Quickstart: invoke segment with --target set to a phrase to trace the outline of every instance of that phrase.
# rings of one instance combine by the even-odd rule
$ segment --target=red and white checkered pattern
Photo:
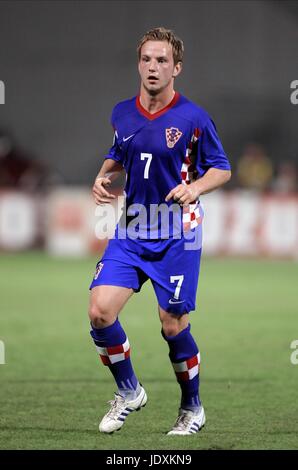
[[[191,160],[191,155],[194,149],[194,145],[197,141],[201,133],[200,129],[195,128],[191,139],[186,150],[186,155],[183,163],[181,169],[181,174],[182,184],[186,185],[192,183],[196,179],[195,175],[196,171],[195,164]],[[192,201],[189,205],[183,208],[183,231],[187,232],[192,229],[199,225],[202,221],[197,201]]]
[[[104,365],[110,365],[124,360],[130,356],[130,345],[128,339],[126,339],[126,341],[122,344],[110,347],[100,347],[96,345],[96,348]]]
[[[192,153],[194,150],[194,145],[197,141],[201,133],[200,129],[197,128],[196,127],[186,150],[186,153],[184,161],[182,165],[181,172],[182,185],[183,184],[190,184],[194,179],[195,163],[194,165],[191,161],[191,157]]]
[[[198,354],[192,357],[185,361],[178,363],[172,363],[175,372],[177,377],[178,381],[187,381],[192,379],[197,375],[198,375],[200,367],[200,353],[198,353]]]
[[[183,231],[186,232],[196,227],[200,224],[202,223],[202,216],[200,212],[200,208],[198,204],[194,203],[195,204],[191,204],[188,206],[184,206],[183,209]]]
[[[190,156],[186,156],[182,165],[181,170],[181,174],[182,184],[190,184],[193,180],[193,166],[189,157]]]

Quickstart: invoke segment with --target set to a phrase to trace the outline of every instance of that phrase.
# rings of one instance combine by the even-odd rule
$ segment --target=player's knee
[[[168,336],[175,336],[177,335],[188,326],[188,316],[186,315],[179,316],[168,314],[161,317],[162,329],[165,335]]]
[[[92,302],[89,307],[89,311],[88,312],[90,320],[92,324],[95,328],[103,328],[110,325],[111,324],[115,321],[115,319],[109,308],[109,306],[103,301],[98,300]]]
[[[179,323],[174,321],[163,321],[162,323],[162,327],[163,331],[166,336],[175,336],[180,332]]]

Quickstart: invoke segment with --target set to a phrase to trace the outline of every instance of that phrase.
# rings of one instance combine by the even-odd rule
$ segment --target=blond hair
[[[137,48],[138,58],[140,61],[141,53],[141,49],[144,44],[149,40],[158,41],[166,41],[172,45],[174,65],[175,65],[179,62],[182,62],[183,58],[184,47],[183,42],[180,38],[176,36],[172,30],[163,27],[159,27],[150,30],[146,32],[139,42]]]

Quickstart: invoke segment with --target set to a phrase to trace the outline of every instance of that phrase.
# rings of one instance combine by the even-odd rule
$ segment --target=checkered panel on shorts
[[[125,342],[122,344],[110,347],[101,347],[96,345],[96,348],[104,365],[110,365],[126,359],[130,356],[130,347],[128,339],[128,337]]]
[[[198,353],[198,354],[190,358],[185,361],[177,363],[172,363],[178,381],[187,381],[192,379],[197,375],[199,374],[200,364],[200,353]]]
[[[183,207],[183,231],[186,232],[196,227],[200,224],[202,223],[202,217],[200,211],[199,204],[195,203],[188,206]]]

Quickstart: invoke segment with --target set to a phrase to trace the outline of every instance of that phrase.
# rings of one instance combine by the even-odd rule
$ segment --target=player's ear
[[[180,73],[182,69],[182,63],[181,61],[179,62],[174,66],[173,75],[172,74],[173,78],[177,77]]]

